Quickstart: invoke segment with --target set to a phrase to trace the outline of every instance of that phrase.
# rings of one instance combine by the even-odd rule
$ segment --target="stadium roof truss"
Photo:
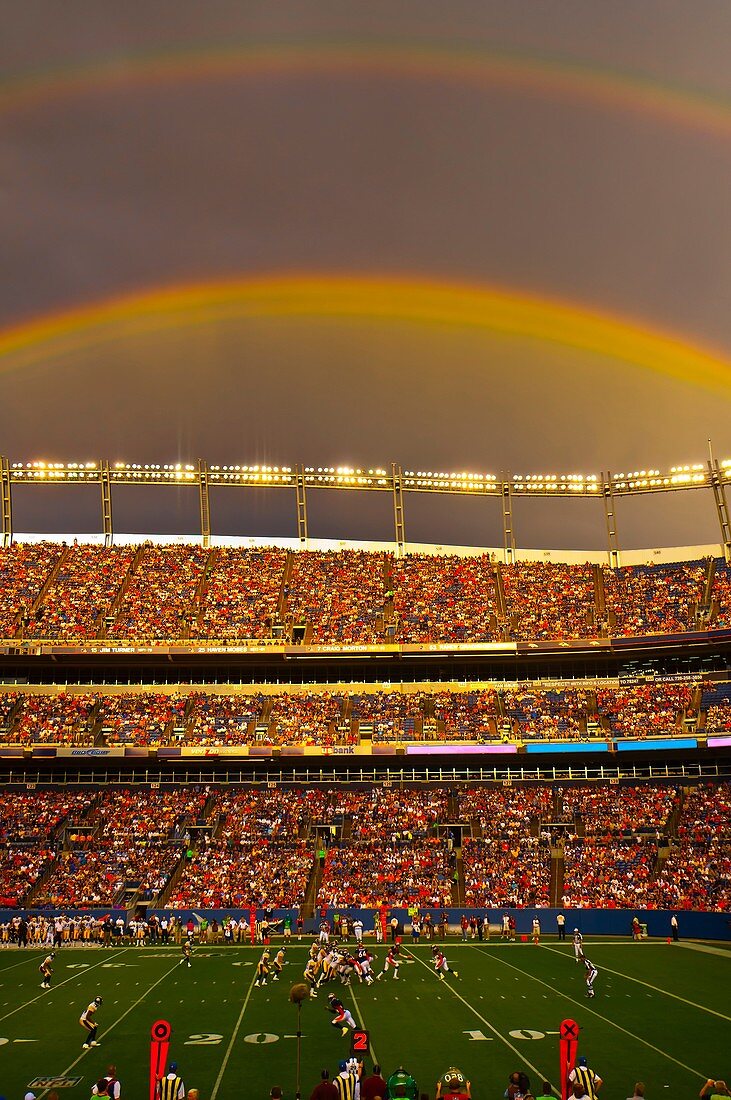
[[[113,543],[112,487],[126,485],[189,486],[198,490],[200,505],[200,531],[204,545],[209,545],[211,534],[210,487],[289,489],[296,497],[297,536],[304,547],[308,541],[307,496],[308,489],[373,491],[391,494],[393,502],[394,531],[397,554],[405,550],[404,494],[421,493],[499,498],[502,503],[505,562],[513,561],[516,547],[512,510],[513,499],[529,497],[596,498],[603,500],[610,565],[619,565],[619,546],[616,521],[616,499],[622,497],[698,489],[712,490],[725,558],[731,562],[731,529],[725,486],[731,484],[731,459],[672,467],[667,473],[654,468],[624,473],[578,474],[500,474],[405,470],[394,462],[389,469],[377,468],[247,465],[210,465],[205,462],[160,464],[99,461],[82,462],[16,462],[0,458],[3,545],[10,545],[13,535],[12,490],[15,485],[100,485],[103,531],[106,545]]]

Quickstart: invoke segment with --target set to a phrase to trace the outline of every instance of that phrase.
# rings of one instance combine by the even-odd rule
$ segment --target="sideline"
[[[696,1070],[675,1058],[670,1054],[620,1025],[615,1021],[589,1008],[585,1001],[579,1001],[567,994],[556,990],[555,986],[548,983],[530,973],[512,965],[503,959],[498,959],[500,963],[519,974],[524,978],[532,980],[548,989],[554,994],[558,992],[563,999],[587,1012],[620,1031],[634,1040],[673,1062],[688,1072],[704,1080],[708,1080],[707,1073]]]

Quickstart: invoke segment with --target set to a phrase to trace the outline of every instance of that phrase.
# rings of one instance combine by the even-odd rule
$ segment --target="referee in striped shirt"
[[[339,1063],[339,1072],[333,1083],[337,1089],[338,1093],[338,1100],[359,1100],[359,1088],[357,1076],[349,1071],[347,1064],[344,1060]]]
[[[177,1063],[173,1062],[169,1066],[168,1073],[158,1079],[156,1090],[156,1096],[157,1100],[184,1100],[185,1096],[185,1088],[183,1080],[178,1074],[178,1068]]]
[[[581,1085],[584,1095],[589,1097],[592,1100],[597,1100],[597,1094],[603,1083],[602,1078],[588,1067],[586,1057],[582,1056],[578,1058],[576,1066],[571,1071],[569,1075],[569,1081],[573,1084],[577,1083]]]

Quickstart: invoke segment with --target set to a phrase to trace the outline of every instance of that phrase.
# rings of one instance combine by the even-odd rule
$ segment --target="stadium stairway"
[[[465,903],[465,887],[464,868],[462,856],[462,847],[454,849],[456,860],[451,886],[452,896],[452,905],[456,907],[463,907]]]
[[[301,907],[301,914],[306,919],[314,916],[316,900],[322,881],[324,868],[320,866],[320,862],[315,855],[311,874],[307,886],[303,903]]]
[[[561,907],[561,900],[563,895],[564,883],[564,872],[565,868],[563,848],[551,848],[551,855],[550,896],[550,905],[553,907]]]
[[[190,615],[190,625],[188,631],[189,638],[193,624],[198,628],[202,628],[203,613],[204,615],[203,601],[210,583],[210,578],[215,566],[219,553],[217,548],[213,548],[208,554],[205,567],[200,577],[191,602]]]
[[[56,560],[31,606],[29,614],[25,617],[21,617],[19,636],[22,636],[27,626],[35,619],[43,619],[42,606],[49,591],[55,582],[62,567],[69,555],[70,549],[68,545],[63,545],[60,555]]]
[[[106,638],[118,616],[119,610],[132,578],[137,571],[143,559],[146,548],[145,543],[138,547],[116,594],[102,616],[102,625],[98,635],[100,639]]]

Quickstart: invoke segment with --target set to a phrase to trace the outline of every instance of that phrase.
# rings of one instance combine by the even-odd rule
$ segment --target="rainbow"
[[[441,46],[392,43],[352,43],[346,41],[325,43],[259,44],[162,53],[106,57],[82,65],[19,75],[0,82],[0,113],[81,97],[104,90],[144,88],[266,76],[325,77],[344,80],[366,74],[408,80],[444,81],[483,89],[507,87],[640,113],[678,125],[697,129],[725,137],[731,136],[731,101],[724,98],[566,59],[451,45]]]
[[[676,334],[658,330],[569,302],[549,299],[493,286],[429,281],[422,278],[372,277],[338,274],[294,273],[163,287],[58,312],[0,330],[0,371],[8,371],[49,362],[72,353],[147,333],[214,324],[234,319],[300,317],[346,320],[364,319],[476,330],[578,349],[731,397],[731,360],[719,351],[702,347]]]

